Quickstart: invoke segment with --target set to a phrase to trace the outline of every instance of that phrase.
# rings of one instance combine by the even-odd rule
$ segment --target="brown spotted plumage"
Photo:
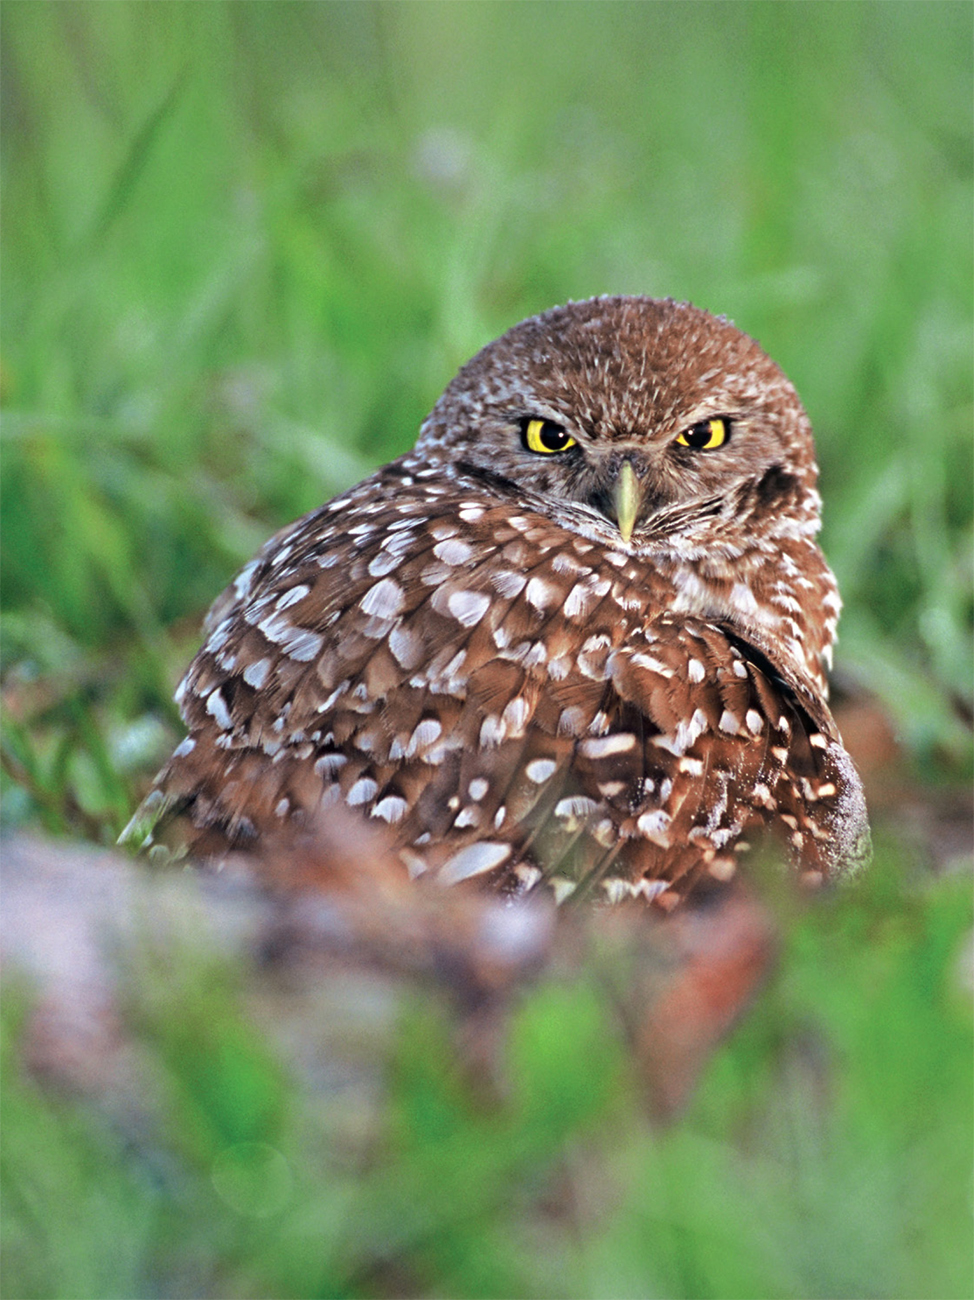
[[[816,543],[820,503],[811,429],[792,385],[759,346],[728,323],[686,304],[618,296],[569,304],[515,326],[461,369],[422,427],[416,449],[273,537],[216,602],[207,619],[208,640],[191,665],[177,695],[188,731],[133,823],[134,834],[206,856],[249,845],[283,824],[344,803],[389,829],[408,870],[449,884],[473,878],[511,893],[548,885],[558,898],[582,893],[614,901],[636,895],[668,908],[702,878],[729,881],[754,834],[774,830],[807,880],[825,879],[864,860],[869,842],[860,783],[828,711],[825,673],[840,607],[835,582]]]

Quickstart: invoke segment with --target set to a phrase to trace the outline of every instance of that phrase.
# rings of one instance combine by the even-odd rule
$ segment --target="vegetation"
[[[910,888],[888,869],[858,891],[782,921],[784,940],[778,971],[759,1006],[715,1059],[686,1115],[666,1129],[648,1123],[632,1058],[617,1029],[606,984],[586,974],[549,974],[517,1005],[508,1037],[506,1095],[490,1102],[457,1071],[451,1013],[425,993],[406,998],[381,1036],[333,1008],[328,1026],[304,1024],[306,1040],[332,1042],[313,1087],[268,1039],[240,973],[206,952],[145,956],[129,965],[125,1029],[136,1041],[136,1096],[82,1102],[27,1075],[17,1049],[25,999],[7,990],[3,1176],[4,1294],[13,1298],[177,1296],[296,1297],[447,1295],[459,1297],[864,1297],[942,1300],[970,1295],[972,1238],[969,1209],[972,1120],[970,987],[962,984],[957,945],[969,923],[969,883],[955,878],[935,890]]]
[[[171,697],[207,604],[270,532],[411,445],[418,423],[461,361],[517,319],[557,302],[608,291],[673,295],[728,315],[762,342],[797,384],[818,432],[827,550],[846,602],[838,657],[839,683],[876,692],[900,740],[903,779],[932,805],[971,777],[971,81],[972,9],[965,3],[728,4],[168,3],[7,0],[0,10],[3,74],[2,520],[3,824],[111,843],[181,730]],[[788,923],[780,974],[755,1015],[719,1055],[687,1117],[662,1134],[643,1119],[622,1044],[606,1040],[598,989],[543,983],[517,1014],[517,1090],[505,1110],[485,1117],[451,1074],[444,1028],[429,1010],[408,1011],[386,1061],[389,1082],[366,1167],[336,1150],[330,1123],[251,1029],[232,979],[199,978],[138,1022],[171,1087],[171,1123],[149,1150],[7,1065],[5,1168],[6,1295],[930,1295],[969,1295],[970,1041],[956,954],[970,913],[968,891],[884,834],[880,814],[877,863],[861,891]],[[240,1147],[284,1166],[281,1207],[255,1220],[245,1188],[278,1165],[226,1173],[241,1195],[214,1195],[213,1160]],[[211,1062],[205,1096],[195,1084],[216,1023],[239,1047]],[[187,1144],[189,1105],[224,1132],[208,1146]],[[241,1128],[236,1101],[258,1078],[267,1107]],[[21,998],[7,995],[8,1036],[16,1054]]]

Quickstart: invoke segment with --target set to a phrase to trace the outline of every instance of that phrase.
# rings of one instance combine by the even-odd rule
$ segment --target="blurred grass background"
[[[411,445],[420,420],[461,361],[516,320],[554,303],[605,291],[674,295],[728,315],[763,342],[796,383],[817,427],[826,504],[824,541],[846,601],[838,660],[842,673],[880,693],[920,777],[969,775],[971,686],[971,14],[968,4],[235,4],[9,2],[3,6],[3,655],[8,704],[6,815],[111,837],[178,731],[170,696],[206,605],[268,533]]]
[[[6,0],[0,11],[4,294],[0,316],[4,828],[38,827],[110,843],[180,733],[170,694],[195,646],[202,610],[269,533],[411,445],[419,422],[459,363],[519,318],[564,300],[607,291],[675,296],[729,316],[763,343],[797,385],[817,430],[825,507],[824,543],[846,602],[837,657],[840,686],[874,691],[896,737],[905,781],[932,809],[971,780],[972,466],[972,8],[965,1],[920,3],[165,3]],[[851,1134],[889,1149],[882,1195],[861,1210],[875,1241],[828,1239],[851,1260],[848,1274],[814,1273],[785,1251],[783,1271],[746,1275],[737,1209],[709,1242],[706,1267],[679,1252],[697,1229],[669,1224],[673,1272],[646,1270],[662,1230],[644,1183],[619,1222],[614,1274],[589,1240],[590,1271],[548,1284],[536,1273],[474,1275],[469,1237],[440,1236],[423,1286],[463,1294],[495,1294],[521,1280],[533,1293],[962,1295],[967,1228],[942,1238],[943,1259],[902,1227],[897,1187],[935,1168],[964,1108],[962,1085],[944,1097],[933,1066],[921,1077],[909,1043],[918,1032],[958,1067],[956,1030],[940,1019],[950,961],[919,919],[914,948],[887,944],[876,958],[839,944],[861,990],[876,960],[896,986],[902,1055],[889,1035],[846,1080],[850,1109],[808,1167],[823,1181],[807,1194],[825,1206],[832,1178],[846,1178],[839,1206],[856,1202]],[[91,1260],[80,1250],[20,1295],[140,1294],[158,1186],[49,1101],[24,1094],[23,1121],[51,1134],[44,1158],[75,1170],[56,1190],[101,1187],[106,1225],[124,1202],[134,1269],[130,1280],[82,1280]],[[942,908],[955,920],[970,911],[964,891],[911,874],[923,854],[901,848],[879,819],[880,863],[901,864],[910,883],[884,902],[898,927]],[[674,1180],[727,1158],[714,1118],[671,1137]],[[234,1283],[294,1295],[381,1292],[381,1279],[323,1267],[310,1292],[281,1279]],[[787,1032],[773,1017],[715,1075],[733,1094],[741,1070]],[[835,1035],[859,1020],[835,987],[822,991]],[[945,1108],[942,1125],[913,1142],[910,1109]],[[808,971],[832,960],[828,933],[811,923]],[[777,1169],[754,1172],[756,1203],[768,1208]],[[923,967],[930,1004],[913,1009],[912,961]],[[485,1214],[480,1250],[492,1231],[498,1260],[507,1222]],[[880,1080],[916,1090],[895,1113]],[[233,1253],[221,1226],[200,1250]],[[898,1279],[871,1263],[908,1254]],[[802,1212],[789,1200],[798,1254]],[[602,1116],[628,1103],[612,1090]]]

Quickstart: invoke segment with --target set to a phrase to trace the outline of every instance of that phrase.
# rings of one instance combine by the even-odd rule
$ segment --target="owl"
[[[406,872],[444,886],[469,882],[513,896],[536,890],[613,902],[636,898],[668,911],[693,891],[733,880],[758,836],[773,834],[802,880],[813,885],[857,868],[869,853],[862,786],[828,709],[826,676],[841,601],[818,542],[820,507],[812,429],[792,384],[756,343],[726,320],[677,301],[618,296],[569,303],[517,324],[462,367],[422,425],[415,449],[273,536],[211,607],[205,640],[175,696],[188,730],[128,829],[130,839],[205,859],[259,846],[261,838],[344,807],[384,828]]]

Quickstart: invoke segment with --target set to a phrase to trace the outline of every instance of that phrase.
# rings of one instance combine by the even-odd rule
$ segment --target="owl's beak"
[[[628,543],[631,537],[643,498],[643,488],[629,460],[625,459],[622,463],[614,486],[613,499],[617,524],[623,540]]]

